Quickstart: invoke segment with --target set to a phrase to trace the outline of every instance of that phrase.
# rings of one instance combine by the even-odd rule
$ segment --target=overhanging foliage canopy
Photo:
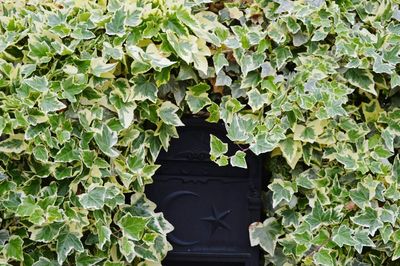
[[[274,161],[270,167],[273,173],[269,187],[272,204],[267,211],[270,219],[250,227],[251,242],[265,249],[267,262],[277,264],[363,265],[387,263],[400,257],[400,162],[398,154],[400,143],[400,75],[400,14],[398,0],[297,0],[260,0],[211,2],[207,0],[2,0],[0,4],[0,261],[1,265],[93,265],[116,266],[129,264],[158,265],[170,247],[165,236],[173,228],[144,196],[145,185],[152,182],[152,176],[159,166],[154,164],[160,149],[167,149],[171,138],[178,137],[176,127],[184,125],[179,118],[185,113],[206,115],[209,122],[223,121],[230,139],[255,154],[270,153]],[[244,150],[228,155],[225,143],[211,136],[211,158],[220,165],[246,166]]]

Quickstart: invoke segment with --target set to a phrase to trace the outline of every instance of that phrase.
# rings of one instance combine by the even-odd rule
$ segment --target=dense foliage
[[[158,166],[154,163],[161,149],[168,149],[170,139],[178,137],[176,127],[184,125],[179,118],[185,113],[206,116],[209,122],[223,121],[230,139],[241,148],[234,154],[227,154],[227,146],[215,137],[211,137],[211,159],[220,165],[230,164],[246,168],[246,152],[271,154],[270,168],[272,172],[266,199],[268,220],[250,226],[251,243],[266,250],[266,263],[280,265],[383,265],[400,258],[400,161],[398,156],[400,145],[400,22],[399,0],[273,0],[221,1],[191,0],[1,0],[0,7],[0,264],[45,266],[60,265],[158,265],[171,247],[165,237],[172,227],[146,198],[144,192]]]

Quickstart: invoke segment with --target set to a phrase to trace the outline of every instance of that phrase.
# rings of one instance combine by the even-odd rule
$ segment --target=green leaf
[[[112,73],[114,70],[117,64],[118,63],[105,63],[103,58],[92,58],[90,62],[90,66],[91,72],[94,76],[107,78],[109,77],[113,77]]]
[[[176,113],[179,109],[177,106],[172,103],[168,101],[164,102],[163,102],[159,109],[158,108],[157,112],[162,121],[167,124],[175,126],[182,126],[184,125]]]
[[[118,140],[118,136],[116,132],[111,130],[107,125],[103,125],[101,131],[96,133],[95,132],[94,138],[96,142],[96,143],[102,152],[108,156],[113,157],[111,158],[116,157],[119,155],[119,151],[114,149],[113,147],[114,147]]]
[[[321,205],[320,201],[316,201],[313,208],[312,209],[311,213],[306,216],[305,221],[310,225],[310,229],[313,230],[320,227],[321,226],[330,222],[330,218],[331,214],[329,211],[325,211]]]
[[[274,179],[274,181],[268,187],[273,193],[273,208],[275,208],[280,202],[284,200],[288,203],[290,202],[295,192],[291,183],[287,181],[283,181],[282,179]]]
[[[45,146],[43,145],[37,145],[33,150],[33,154],[35,158],[36,159],[43,162],[47,162],[48,160],[48,152]]]
[[[99,243],[98,244],[99,249],[103,249],[104,245],[109,241],[112,233],[110,229],[106,226],[102,225],[99,223],[97,223],[96,226]]]
[[[186,96],[185,99],[192,113],[197,113],[203,109],[205,107],[210,104],[211,104],[211,100],[209,99],[207,91],[210,89],[209,85],[208,85],[204,83],[201,83],[194,86],[187,88],[190,90],[186,92]]]
[[[374,84],[373,76],[369,71],[364,69],[351,68],[346,71],[344,75],[347,80],[353,85],[363,90],[376,96],[377,96],[377,94],[374,87],[375,82]]]
[[[126,259],[129,263],[131,263],[135,257],[136,255],[134,242],[130,240],[126,237],[123,237],[118,240],[119,249],[121,253]]]
[[[33,214],[35,210],[35,209],[40,208],[37,204],[36,206],[35,198],[31,195],[27,195],[27,196],[23,198],[21,203],[16,210],[15,214],[18,216],[22,217],[25,216],[29,216]]]
[[[229,63],[225,57],[223,53],[219,52],[218,52],[213,55],[213,59],[215,70],[215,71],[217,74],[221,71],[224,66],[229,66]]]
[[[71,34],[71,37],[78,40],[89,40],[95,38],[96,36],[95,34],[86,28],[81,26],[77,27],[79,28],[75,28]]]
[[[333,242],[335,242],[339,247],[343,247],[343,245],[345,245],[354,246],[356,242],[353,237],[351,229],[347,226],[346,225],[342,225],[338,228],[337,228],[333,231],[332,238]]]
[[[34,226],[29,230],[32,232],[31,237],[32,240],[46,243],[50,243],[51,242],[58,237],[59,233],[63,226],[63,223],[59,223],[55,222],[57,223],[53,223],[42,226]]]
[[[23,245],[24,241],[18,236],[17,235],[13,235],[9,238],[8,243],[5,247],[5,254],[6,258],[11,259],[17,260],[18,261],[22,261],[24,260],[23,253]]]
[[[375,245],[373,241],[368,237],[368,231],[361,230],[357,230],[354,235],[354,238],[357,243],[356,243],[355,247],[359,254],[362,254],[362,250],[364,246],[371,247],[375,247]]]
[[[213,135],[210,135],[210,155],[216,158],[217,158],[225,154],[228,150],[228,144],[224,143],[217,137]]]
[[[144,77],[140,76],[140,77],[133,80],[134,84],[133,89],[135,100],[142,101],[146,100],[147,99],[154,103],[156,102],[157,96],[157,88],[154,83],[151,82],[144,78]]]
[[[142,237],[147,224],[148,224],[149,220],[149,218],[142,217],[138,216],[133,216],[129,213],[125,215],[118,221],[118,225],[121,229],[123,233],[127,238],[135,241],[139,241]]]
[[[106,34],[111,35],[116,35],[120,37],[124,36],[125,32],[125,25],[126,15],[123,9],[121,8],[122,9],[118,9],[113,15],[110,22],[105,25],[106,30]]]
[[[79,201],[84,208],[87,209],[91,210],[102,209],[104,206],[105,201],[106,189],[103,187],[93,187],[95,188],[90,188],[88,192],[83,194],[79,195]]]
[[[358,206],[363,209],[366,207],[364,206],[369,206],[370,204],[370,197],[368,189],[365,187],[360,183],[357,184],[357,189],[352,189],[349,193],[349,195],[352,201]]]
[[[266,252],[272,256],[274,256],[276,245],[278,238],[282,233],[282,229],[281,225],[277,222],[275,218],[272,217],[267,219],[262,223],[257,222],[250,225],[249,228],[250,238],[250,242],[251,246],[260,245]]]
[[[66,143],[63,148],[59,150],[59,152],[55,155],[54,160],[57,162],[71,162],[76,160],[80,160],[79,151],[74,148],[71,143]]]
[[[238,114],[234,114],[233,117],[232,121],[228,127],[227,128],[227,135],[231,141],[244,141],[248,139],[248,136],[245,131],[241,124],[242,121]]]
[[[243,168],[247,168],[246,157],[246,153],[242,151],[237,151],[230,159],[231,165],[234,166]]]
[[[67,258],[67,256],[72,252],[70,251],[83,252],[84,248],[80,240],[75,234],[68,232],[63,232],[58,236],[56,245],[57,259],[59,264],[63,264],[63,263]]]
[[[47,113],[61,110],[66,108],[66,105],[58,100],[56,95],[52,94],[45,94],[39,104],[40,107],[43,112],[47,114]]]
[[[395,247],[393,252],[392,261],[394,261],[400,258],[400,243],[396,243]]]
[[[324,248],[322,248],[322,249],[315,253],[313,257],[314,261],[317,265],[328,266],[335,266],[335,261],[330,252],[330,251]]]
[[[355,224],[369,228],[369,232],[372,236],[373,235],[375,234],[376,230],[383,227],[383,224],[380,219],[376,210],[370,207],[366,207],[365,210],[364,210],[357,215],[353,217],[349,217]]]
[[[274,53],[276,57],[276,68],[279,69],[286,63],[287,59],[292,58],[293,56],[289,48],[280,46],[274,50]]]
[[[99,262],[105,259],[104,257],[97,256],[93,256],[89,255],[85,252],[80,254],[75,257],[76,266],[87,266],[98,265]]]
[[[35,60],[37,60],[37,63],[48,63],[51,59],[50,54],[51,56],[51,51],[49,46],[45,41],[39,42],[35,40],[29,40],[28,44],[29,50],[28,56]]]
[[[44,76],[35,76],[31,78],[29,78],[24,80],[24,83],[30,87],[32,89],[39,92],[46,92],[49,90],[48,86],[49,86],[47,78]]]
[[[11,137],[0,142],[0,152],[9,153],[19,153],[23,152],[26,148],[26,143],[22,140],[24,139],[24,135],[20,134],[14,134],[16,135],[12,135]]]
[[[298,141],[294,140],[291,136],[285,140],[279,143],[279,146],[281,150],[284,157],[291,168],[294,169],[297,163],[302,156],[302,145],[300,141]]]
[[[248,99],[248,103],[252,109],[253,112],[255,112],[263,107],[267,102],[267,95],[265,94],[261,94],[258,89],[255,88],[247,92]]]

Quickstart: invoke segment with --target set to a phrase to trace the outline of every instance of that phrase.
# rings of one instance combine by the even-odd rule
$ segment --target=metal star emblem
[[[221,227],[227,229],[227,230],[231,230],[231,227],[225,222],[223,220],[227,215],[231,213],[231,210],[229,210],[222,212],[218,213],[214,205],[212,205],[212,215],[207,217],[201,218],[201,220],[209,222],[211,225],[212,226],[211,235],[213,235],[216,230]]]

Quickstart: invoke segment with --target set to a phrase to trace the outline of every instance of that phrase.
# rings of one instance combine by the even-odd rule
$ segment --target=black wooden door
[[[260,159],[250,154],[247,158],[248,169],[233,167],[219,167],[209,159],[209,144],[210,134],[215,135],[225,142],[229,144],[229,153],[233,154],[239,148],[225,137],[226,133],[222,125],[211,124],[199,119],[184,120],[185,126],[179,129],[180,138],[172,140],[169,151],[161,153],[157,163],[162,165],[154,177],[154,183],[146,188],[148,197],[158,204],[158,211],[162,211],[167,219],[176,228],[168,237],[174,248],[169,254],[164,265],[173,266],[259,266],[259,253],[258,248],[251,248],[248,235],[248,227],[252,222],[260,220],[260,186],[262,171],[262,165]]]

